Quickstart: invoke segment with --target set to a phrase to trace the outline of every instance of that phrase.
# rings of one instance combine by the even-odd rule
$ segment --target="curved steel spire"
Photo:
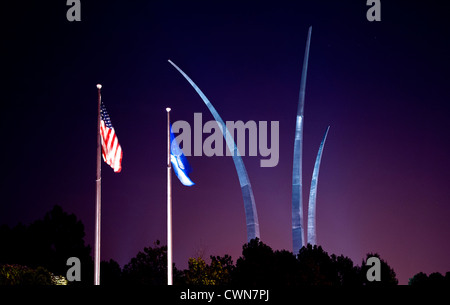
[[[307,42],[306,45],[301,79],[298,108],[297,112],[294,148],[293,170],[292,189],[292,224],[293,246],[293,253],[296,255],[304,244],[303,214],[302,195],[302,157],[303,135],[303,128],[304,106],[307,71],[312,27],[309,27]]]
[[[316,245],[316,205],[317,189],[319,172],[322,155],[324,146],[330,126],[328,126],[319,148],[312,176],[310,191],[308,210],[308,243],[312,245]]]
[[[241,156],[237,147],[224,122],[212,104],[199,88],[179,67],[170,60],[168,60],[185,78],[197,92],[204,102],[217,122],[223,127],[222,132],[226,141],[227,146],[232,154],[234,162],[239,179],[244,202],[244,206],[246,219],[247,233],[247,238],[249,242],[252,239],[260,237],[259,223],[252,189],[246,169]]]

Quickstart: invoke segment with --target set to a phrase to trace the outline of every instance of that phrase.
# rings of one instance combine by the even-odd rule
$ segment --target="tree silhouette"
[[[338,284],[344,286],[349,286],[362,285],[361,268],[358,266],[354,266],[353,261],[349,258],[342,255],[338,256],[332,253],[331,257],[332,263],[337,273]]]
[[[242,256],[237,261],[236,266],[232,274],[232,283],[239,285],[260,286],[262,285],[271,286],[302,285],[308,282],[301,270],[302,265],[292,252],[285,250],[280,250],[274,251],[258,239],[254,239],[243,246]]]
[[[232,279],[232,277],[231,277],[235,267],[233,263],[232,257],[226,254],[227,255],[221,256],[210,256],[211,260],[211,266],[213,270],[219,270],[220,277],[217,278],[216,284],[219,285],[227,285],[231,283]],[[218,271],[213,271],[216,272]]]
[[[16,264],[33,268],[42,267],[57,275],[61,275],[65,276],[68,268],[66,264],[68,258],[73,257],[79,258],[81,262],[81,277],[82,283],[91,284],[93,276],[91,276],[93,267],[92,259],[90,255],[91,247],[84,244],[84,225],[78,220],[74,214],[68,214],[62,210],[61,206],[55,205],[52,210],[45,215],[43,219],[35,221],[27,227],[21,224],[11,229],[4,226],[1,227],[0,234],[2,248],[0,252],[0,264]]]
[[[189,265],[188,270],[185,271],[185,278],[186,284],[193,285],[226,285],[231,283],[231,274],[234,268],[232,260],[230,256],[226,255],[224,257],[216,256],[210,256],[211,260],[210,266],[200,257],[198,258],[190,258],[188,264]]]
[[[122,271],[118,263],[111,259],[108,261],[101,261],[100,266],[100,282],[102,286],[105,286],[118,285],[122,283]]]
[[[128,264],[123,267],[123,280],[126,285],[167,285],[167,246],[161,246],[159,240],[157,240],[152,247],[146,247],[136,255],[136,257],[132,258]],[[183,274],[179,271],[174,267],[173,275],[175,284],[183,282]]]
[[[0,285],[22,285],[20,286],[29,285],[53,285],[55,284],[53,280],[52,275],[49,271],[42,267],[39,267],[35,269],[32,269],[28,267],[19,265],[0,265]]]
[[[428,276],[424,273],[420,272],[416,274],[411,278],[410,277],[408,284],[412,286],[421,287],[439,287],[444,286],[449,287],[450,285],[450,272],[447,272],[445,276],[444,276],[440,273],[436,272],[432,273]]]
[[[308,244],[307,246],[300,249],[297,258],[300,265],[299,270],[301,280],[300,283],[306,285],[337,285],[340,283],[338,273],[334,264],[328,253],[323,250],[321,246]]]
[[[27,227],[20,223],[12,229],[5,225],[0,226],[0,264],[19,264],[24,265],[27,256],[25,244],[28,240],[27,235]]]
[[[291,285],[289,286],[298,285],[301,283],[300,278],[300,266],[298,261],[293,253],[289,251],[285,250],[278,250],[274,252],[274,271],[272,276],[274,276],[278,285]]]
[[[209,269],[205,261],[200,257],[196,258],[189,258],[188,265],[188,270],[185,271],[186,277],[186,283],[190,285],[214,285],[215,283],[214,279],[211,277]]]
[[[433,272],[435,273],[431,273],[428,277],[428,280],[431,284],[431,286],[440,286],[445,284],[445,278],[442,274],[438,272]]]
[[[263,243],[257,238],[255,238],[243,246],[242,256],[237,260],[236,267],[233,273],[233,284],[242,285],[244,284],[252,287],[264,285],[273,285],[277,283],[276,279],[274,277],[275,266],[274,261],[274,253],[271,248]]]
[[[425,273],[421,272],[420,272],[416,274],[411,278],[409,280],[408,285],[419,286],[425,286],[427,283],[428,277]]]
[[[394,270],[377,254],[368,254],[361,267],[355,266],[351,259],[342,255],[338,256],[334,254],[330,255],[319,246],[310,244],[300,249],[297,256],[286,250],[274,251],[258,239],[254,239],[243,246],[242,256],[237,261],[236,266],[232,273],[232,283],[237,285],[258,286],[294,285],[323,286],[346,286],[377,285],[396,285],[398,282]],[[381,282],[372,283],[367,280],[366,275],[368,268],[366,265],[367,259],[373,256],[380,258],[381,278]]]
[[[52,210],[45,215],[43,220],[38,220],[31,224],[28,230],[29,246],[29,250],[31,266],[43,266],[47,268],[52,272],[56,274],[65,275],[68,268],[66,264],[68,258],[73,257],[79,258],[81,262],[81,266],[92,264],[91,251],[90,246],[85,246],[84,241],[85,232],[82,222],[78,220],[74,214],[68,214],[62,210],[60,206],[56,205]]]
[[[302,247],[297,255],[287,250],[274,250],[257,238],[243,245],[242,254],[234,266],[231,256],[210,256],[210,265],[201,258],[189,259],[187,270],[178,271],[173,264],[174,284],[215,285],[244,285],[249,287],[297,285],[396,285],[398,281],[394,271],[378,254],[368,253],[362,262],[361,267],[354,265],[350,258],[343,256],[329,255],[318,245]],[[93,285],[93,264],[90,247],[84,244],[84,225],[74,215],[64,212],[60,206],[56,206],[42,218],[27,226],[19,224],[11,229],[7,226],[0,226],[0,267],[4,274],[12,274],[22,281],[35,282],[49,271],[55,275],[65,275],[69,267],[66,263],[69,257],[78,257],[81,262],[81,285]],[[167,285],[167,248],[156,241],[152,247],[146,247],[127,263],[122,270],[115,260],[101,261],[101,285],[125,284],[132,285]],[[450,271],[444,276],[438,272],[429,275],[419,273],[409,280],[409,285],[435,285],[450,284]],[[367,266],[367,259],[372,256],[379,257],[381,266],[381,282],[369,282],[366,277],[367,271],[372,266]]]

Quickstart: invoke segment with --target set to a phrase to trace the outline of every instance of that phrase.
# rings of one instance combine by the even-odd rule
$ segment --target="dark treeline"
[[[255,238],[243,246],[242,256],[234,263],[230,255],[190,258],[188,262],[188,269],[179,271],[174,264],[174,285],[243,285],[247,286],[320,285],[347,286],[378,285],[390,286],[399,284],[394,271],[377,253],[368,253],[360,266],[355,265],[349,257],[330,255],[319,246],[308,245],[302,248],[297,255],[285,250],[275,250]],[[84,226],[74,215],[65,213],[60,206],[55,206],[42,220],[38,220],[27,226],[20,224],[12,228],[0,225],[0,284],[52,284],[51,275],[64,276],[69,268],[66,264],[68,257],[78,257],[81,262],[81,282],[68,282],[72,285],[93,285],[93,260],[91,254],[91,247],[84,242]],[[157,240],[153,245],[143,249],[122,268],[113,260],[101,262],[101,285],[165,285],[167,281],[167,248]],[[450,271],[444,276],[438,273],[434,273],[428,276],[420,272],[410,279],[409,285],[450,285]],[[366,266],[367,258],[377,256],[381,263],[381,282],[369,282],[366,275],[370,266]]]

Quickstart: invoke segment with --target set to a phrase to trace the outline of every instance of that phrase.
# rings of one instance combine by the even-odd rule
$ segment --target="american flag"
[[[113,168],[114,172],[121,172],[122,151],[121,147],[119,143],[110,119],[109,115],[106,110],[105,106],[101,102],[101,119],[100,132],[101,136],[102,152],[103,160],[109,165]]]

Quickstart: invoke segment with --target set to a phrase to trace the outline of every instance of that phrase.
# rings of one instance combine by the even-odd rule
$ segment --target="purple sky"
[[[3,67],[1,125],[3,172],[1,183],[0,224],[29,223],[41,217],[57,203],[85,223],[86,243],[93,246],[94,232],[97,82],[103,85],[102,96],[123,150],[122,172],[116,175],[106,164],[102,163],[102,259],[114,259],[123,267],[138,252],[158,239],[166,244],[166,106],[172,107],[172,121],[185,120],[193,124],[194,112],[202,112],[204,122],[213,119],[203,102],[186,81],[166,60],[171,59],[193,79],[211,101],[224,120],[280,121],[280,157],[278,167],[259,168],[260,157],[244,157],[256,201],[262,241],[275,249],[292,250],[291,209],[292,158],[300,76],[308,27],[313,26],[306,93],[303,158],[304,203],[307,201],[315,157],[326,126],[331,125],[321,164],[317,202],[317,241],[328,253],[343,254],[359,265],[367,252],[378,252],[394,269],[401,284],[420,271],[427,273],[450,271],[450,221],[449,155],[450,139],[448,135],[450,55],[448,10],[436,2],[421,4],[382,1],[381,22],[367,22],[365,1],[288,1],[247,1],[243,4],[236,1],[137,1],[132,3],[121,1],[82,1],[81,22],[67,22],[65,1],[25,1],[5,5],[6,16],[1,26]],[[231,157],[189,157],[195,187],[188,188],[173,180],[174,261],[179,268],[187,268],[188,257],[230,254],[236,262],[247,239],[242,194]]]

